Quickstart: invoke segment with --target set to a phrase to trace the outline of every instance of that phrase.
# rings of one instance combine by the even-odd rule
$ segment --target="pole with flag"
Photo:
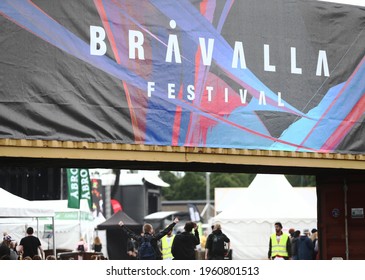
[[[67,174],[68,196],[68,208],[75,208],[80,209],[80,199],[86,199],[91,210],[92,206],[91,183],[88,169],[70,168],[72,169],[67,169]]]

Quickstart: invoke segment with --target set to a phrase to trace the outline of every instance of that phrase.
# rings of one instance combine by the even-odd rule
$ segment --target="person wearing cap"
[[[38,255],[38,250],[40,251],[40,255],[43,259],[44,255],[44,252],[41,245],[39,238],[33,235],[34,231],[32,227],[28,227],[26,232],[27,236],[22,238],[19,245],[19,251],[23,258],[27,257],[28,256],[32,259],[34,255]]]
[[[313,258],[314,248],[312,240],[309,238],[310,232],[308,229],[304,229],[303,232],[298,241],[298,260],[312,260]]]
[[[268,258],[272,260],[287,260],[291,259],[291,244],[290,240],[289,235],[283,232],[282,230],[283,226],[280,222],[276,222],[275,225],[275,233],[273,233],[270,237],[268,254]]]

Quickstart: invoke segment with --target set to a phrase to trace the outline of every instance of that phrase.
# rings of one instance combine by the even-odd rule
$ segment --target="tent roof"
[[[119,185],[122,186],[137,185],[135,186],[142,185],[143,185],[144,180],[153,185],[160,187],[169,187],[170,185],[162,180],[163,179],[159,178],[157,172],[147,171],[135,173],[128,173],[124,170],[121,170],[120,178],[119,181]],[[100,178],[103,186],[109,186],[114,185],[116,175],[112,173],[105,173],[97,176],[93,176],[96,178]]]
[[[6,218],[14,217],[28,217],[26,218],[35,217],[54,217],[55,213],[51,208],[40,207],[39,205],[31,203],[32,202],[17,196],[1,188],[0,189],[0,217],[8,217]]]
[[[128,227],[132,228],[141,227],[141,224],[138,223],[124,212],[125,211],[119,211],[115,213],[109,218],[102,223],[98,225],[97,224],[97,229],[100,230],[111,229],[115,228],[119,228],[119,222],[122,221]]]
[[[80,199],[80,209],[76,208],[68,208],[68,200],[49,200],[29,201],[33,204],[39,206],[37,207],[53,209],[55,213],[55,219],[60,220],[93,220],[93,217],[89,207],[87,199]]]
[[[317,218],[317,207],[316,200],[310,201],[306,200],[294,189],[283,175],[258,174],[246,191],[242,192],[242,194],[232,199],[231,205],[224,210],[213,219],[217,221],[223,222],[228,221],[242,221],[269,222],[293,220],[308,220]]]

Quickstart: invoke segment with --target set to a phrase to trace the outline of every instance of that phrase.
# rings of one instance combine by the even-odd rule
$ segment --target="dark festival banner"
[[[0,138],[99,142],[198,147],[217,147],[228,148],[365,154],[364,112],[365,106],[365,8],[359,6],[308,0],[189,0],[151,0],[147,1],[123,0],[53,0],[1,0],[0,5],[0,80]]]

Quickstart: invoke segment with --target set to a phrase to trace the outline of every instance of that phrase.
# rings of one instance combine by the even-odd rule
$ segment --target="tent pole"
[[[56,248],[55,243],[56,245],[55,238],[55,228],[54,221],[54,217],[50,217],[52,218],[52,228],[53,244],[53,254],[57,259],[56,252]]]
[[[39,238],[39,219],[40,218],[36,217],[37,223],[37,235]]]

